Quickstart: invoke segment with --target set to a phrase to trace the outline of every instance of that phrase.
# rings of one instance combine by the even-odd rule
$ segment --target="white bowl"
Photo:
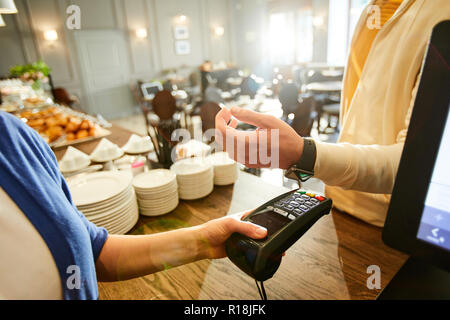
[[[89,156],[75,148],[69,146],[66,151],[62,159],[60,160],[59,165],[61,172],[66,173],[70,172],[74,172],[85,168],[89,166],[91,162]]]

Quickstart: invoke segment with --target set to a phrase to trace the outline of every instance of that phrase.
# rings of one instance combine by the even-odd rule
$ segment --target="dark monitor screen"
[[[383,239],[386,244],[394,248],[450,271],[450,115],[450,43],[448,39],[450,32],[450,20],[438,23],[434,28],[428,45],[419,80],[419,84],[409,127],[394,186],[383,232]]]
[[[153,94],[155,94],[160,91],[159,87],[157,86],[150,86],[145,88],[146,92],[148,95]]]
[[[446,123],[430,182],[426,197],[417,235],[418,238],[427,242],[450,251],[450,112],[446,118]]]
[[[291,221],[291,220],[271,210],[267,210],[262,212],[251,217],[251,222],[264,227],[267,229],[267,237],[270,237],[281,229]]]
[[[152,82],[150,83],[145,83],[141,85],[141,87],[142,93],[145,98],[153,98],[155,95],[157,93],[162,90],[163,90],[161,83],[157,82]]]

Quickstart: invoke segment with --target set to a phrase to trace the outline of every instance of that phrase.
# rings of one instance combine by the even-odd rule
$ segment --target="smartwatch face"
[[[274,234],[280,230],[290,222],[291,220],[271,210],[265,210],[260,213],[256,214],[248,219],[253,223],[259,225],[266,228],[268,233],[266,238],[270,238]]]

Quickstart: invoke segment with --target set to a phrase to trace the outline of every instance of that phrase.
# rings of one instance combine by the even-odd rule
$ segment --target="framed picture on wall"
[[[178,55],[186,55],[190,54],[190,50],[191,50],[190,46],[190,42],[187,40],[177,40],[179,41],[175,41],[175,53]]]
[[[174,30],[173,28],[174,34],[174,39],[177,40],[181,40],[188,39],[189,37],[189,31],[187,26],[183,25],[177,25],[179,26],[174,26]]]

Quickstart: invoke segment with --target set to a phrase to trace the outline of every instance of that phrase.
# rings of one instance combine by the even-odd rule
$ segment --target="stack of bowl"
[[[137,196],[140,212],[142,215],[149,216],[157,216],[165,214],[175,209],[178,205],[179,199],[178,200],[177,181],[176,176],[172,171],[165,169],[156,169],[136,175],[133,179],[133,186]]]
[[[59,166],[62,173],[68,173],[78,171],[88,167],[91,162],[90,157],[86,154],[73,147],[69,146],[66,151],[63,157],[59,163]]]
[[[97,162],[107,162],[118,159],[119,158],[124,154],[124,151],[119,147],[115,144],[105,138],[103,138],[99,143],[91,154],[90,157],[92,161]]]
[[[151,140],[149,136],[143,137],[141,137],[135,134],[132,134],[128,141],[122,148],[123,151],[128,154],[140,154],[147,153],[153,150],[153,146]]]
[[[176,175],[178,186],[178,192],[180,199],[187,200],[192,200],[202,198],[208,195],[213,191],[214,185],[214,175],[211,163],[204,158],[186,158],[188,159],[183,159],[176,162],[171,166],[171,169]]]
[[[234,160],[230,158],[226,152],[217,152],[212,154],[207,157],[214,169],[214,184],[220,186],[228,185],[232,184],[236,181],[238,173],[237,164]]]

